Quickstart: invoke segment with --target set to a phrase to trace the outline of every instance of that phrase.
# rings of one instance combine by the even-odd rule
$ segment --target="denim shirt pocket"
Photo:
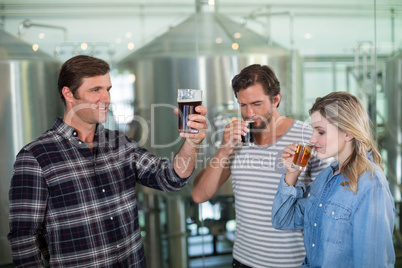
[[[325,240],[326,241],[333,244],[337,250],[341,251],[344,245],[345,241],[351,234],[352,229],[350,221],[352,210],[349,208],[341,204],[333,202],[329,202],[325,205],[324,210],[323,225],[326,230],[322,233],[326,235]]]

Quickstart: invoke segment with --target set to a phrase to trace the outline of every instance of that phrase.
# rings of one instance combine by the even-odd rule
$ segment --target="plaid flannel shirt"
[[[78,139],[77,131],[58,118],[53,127],[20,151],[16,160],[9,194],[10,202],[10,232],[8,236],[10,242],[15,267],[43,267],[42,257],[53,267],[146,267],[145,258],[139,227],[135,187],[137,182],[145,186],[164,191],[179,191],[189,179],[182,179],[175,173],[172,161],[161,159],[149,153],[119,131],[109,131],[99,124],[95,133],[93,153],[86,144]]]

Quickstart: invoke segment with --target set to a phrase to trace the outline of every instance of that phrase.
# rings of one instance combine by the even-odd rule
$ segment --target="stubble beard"
[[[272,120],[273,112],[271,111],[273,110],[269,111],[263,116],[259,116],[257,119],[259,119],[259,124],[255,124],[254,127],[254,129],[262,130],[266,128],[267,124],[268,126]]]

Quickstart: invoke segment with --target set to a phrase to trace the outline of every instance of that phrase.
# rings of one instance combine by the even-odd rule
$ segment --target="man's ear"
[[[74,97],[70,89],[70,88],[65,86],[64,88],[63,86],[62,93],[63,95],[66,101],[66,102],[70,102],[72,101]]]
[[[279,104],[281,100],[281,93],[278,93],[277,95],[273,97],[273,104],[276,106],[274,107],[278,107]]]

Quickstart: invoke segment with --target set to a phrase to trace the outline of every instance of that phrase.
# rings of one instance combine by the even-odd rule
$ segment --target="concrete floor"
[[[204,260],[199,259],[190,261],[190,267],[195,268],[202,268],[206,267],[211,268],[230,268],[231,264],[232,258],[230,254],[226,255],[209,257]],[[396,249],[396,261],[395,268],[402,268],[402,249]],[[10,265],[0,265],[0,268],[13,268],[13,264],[8,264]]]

